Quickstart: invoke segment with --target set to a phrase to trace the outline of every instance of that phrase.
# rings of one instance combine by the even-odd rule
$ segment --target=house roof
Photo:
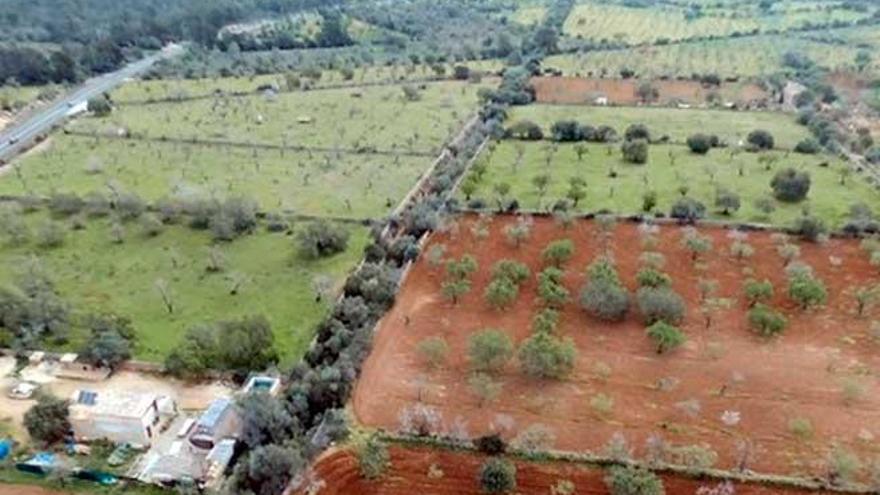
[[[71,405],[70,409],[72,417],[83,417],[87,415],[99,415],[123,418],[141,418],[155,401],[159,401],[162,397],[155,394],[146,394],[114,392],[97,392],[84,389],[76,390],[71,399]]]
[[[197,425],[198,429],[201,430],[213,431],[214,429],[224,416],[231,408],[234,404],[230,399],[222,398],[213,401],[205,412],[201,416],[198,420]]]

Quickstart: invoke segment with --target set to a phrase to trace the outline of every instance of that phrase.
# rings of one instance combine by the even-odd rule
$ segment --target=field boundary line
[[[431,164],[422,174],[411,189],[391,212],[391,216],[399,216],[406,208],[417,196],[442,162],[453,157],[453,154],[449,151],[449,146],[461,141],[466,134],[480,121],[479,111],[471,116],[461,128],[457,134],[444,145],[442,151]]]
[[[718,481],[735,481],[740,483],[775,486],[786,488],[794,488],[815,491],[825,490],[843,494],[874,494],[877,492],[864,484],[851,484],[847,486],[840,486],[810,478],[804,478],[782,475],[759,473],[748,470],[740,472],[721,469],[690,467],[668,463],[651,463],[635,460],[618,459],[593,453],[581,453],[551,450],[532,452],[508,447],[505,455],[529,462],[537,463],[546,462],[557,462],[594,467],[627,466],[646,469],[651,471],[696,479],[712,479]],[[480,453],[471,440],[463,441],[437,436],[416,436],[389,432],[379,429],[379,436],[388,442],[411,446],[420,446],[444,449],[455,452]]]
[[[797,235],[796,231],[790,227],[765,223],[728,220],[708,219],[701,219],[694,221],[683,220],[667,216],[657,217],[650,214],[629,214],[601,211],[584,211],[570,212],[573,219],[590,220],[600,216],[610,217],[620,222],[639,223],[667,226],[694,226],[704,228],[711,228],[735,231],[752,232],[774,232]],[[520,217],[529,216],[550,218],[554,215],[553,211],[531,208],[520,208],[515,211],[501,211],[490,208],[472,208],[465,206],[457,206],[453,213],[459,215],[470,215],[491,214],[495,216],[501,216]],[[859,239],[874,236],[869,233],[853,233],[840,229],[828,231],[829,238],[852,239]]]
[[[334,153],[354,155],[401,156],[422,158],[435,156],[435,152],[427,151],[387,150],[367,148],[333,147],[298,145],[286,145],[267,143],[251,143],[239,141],[212,139],[178,138],[163,136],[148,136],[140,134],[116,135],[112,134],[65,129],[63,134],[77,137],[128,141],[139,141],[156,143],[187,144],[198,146],[206,146],[229,147],[247,149],[257,149],[312,152],[321,153]]]
[[[565,144],[579,144],[577,143],[596,145],[618,145],[623,143],[624,139],[608,142],[603,142],[580,140],[582,141],[556,141],[546,137],[534,140],[511,138],[498,138],[498,142],[544,143]],[[655,140],[648,142],[649,146],[660,146],[667,145],[684,147],[688,147],[687,142],[679,140],[670,139],[666,140]],[[772,149],[761,152],[773,152],[796,153],[793,148],[776,146]],[[826,153],[806,154],[802,154],[798,153],[798,155],[809,156],[833,156],[833,154]],[[734,148],[738,145],[732,144],[725,146],[719,146],[714,149],[724,150]]]

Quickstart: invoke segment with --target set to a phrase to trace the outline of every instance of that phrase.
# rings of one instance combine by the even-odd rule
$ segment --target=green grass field
[[[689,77],[693,74],[715,73],[722,77],[756,77],[773,73],[783,69],[782,60],[786,52],[803,52],[821,66],[834,70],[847,70],[855,67],[854,59],[859,49],[854,45],[822,43],[797,36],[768,35],[734,39],[726,39],[659,46],[647,46],[629,49],[597,51],[553,56],[547,58],[544,65],[562,70],[565,75],[600,75],[617,76],[623,68],[634,70],[639,77],[684,76]],[[880,72],[880,61],[875,60],[867,70],[872,73]]]
[[[252,92],[265,85],[274,85],[283,91],[287,89],[286,74],[266,74],[250,76],[191,79],[159,79],[134,81],[123,85],[113,92],[113,97],[117,102],[142,101],[175,98],[183,98],[211,94],[217,91],[230,92]],[[307,79],[302,72],[292,71],[289,73],[299,77],[302,83],[308,82],[313,89],[344,84],[348,85],[369,84],[381,82],[405,81],[431,78],[437,75],[431,66],[422,64],[411,65],[367,66],[352,69],[353,77],[347,80],[340,70],[322,70],[320,79]],[[501,60],[480,60],[444,64],[445,74],[450,76],[455,65],[465,65],[473,69],[493,74],[504,67]]]
[[[54,192],[71,192],[83,195],[95,191],[109,195],[113,189],[134,192],[150,202],[169,196],[192,197],[218,197],[243,196],[256,200],[263,209],[272,211],[291,210],[302,214],[373,218],[382,217],[402,199],[431,161],[429,157],[419,157],[300,152],[192,145],[56,135],[46,147],[26,155],[0,181],[0,194],[48,196]]]
[[[682,142],[690,135],[697,132],[715,134],[732,146],[738,145],[754,129],[764,129],[774,136],[777,147],[792,149],[801,139],[809,136],[809,131],[796,123],[791,115],[773,112],[752,112],[723,110],[683,109],[660,107],[617,107],[532,105],[514,108],[510,122],[530,120],[540,125],[548,132],[552,124],[559,120],[574,120],[595,126],[610,125],[621,134],[630,124],[641,123],[647,125],[652,132],[654,139],[666,134],[673,140]]]
[[[538,24],[542,22],[546,16],[547,12],[546,6],[540,5],[530,5],[527,4],[519,6],[512,16],[513,20],[518,23],[529,26]]]
[[[575,6],[564,25],[563,32],[568,35],[597,41],[604,40],[623,42],[634,44],[656,41],[660,39],[677,40],[706,35],[725,36],[736,32],[745,33],[757,30],[800,28],[809,23],[818,24],[840,21],[853,21],[869,16],[871,12],[863,13],[836,7],[829,8],[819,5],[801,5],[793,4],[774,9],[767,13],[749,9],[727,7],[703,9],[703,16],[687,19],[687,9],[677,6],[668,6],[645,8],[630,7],[597,2],[586,2]]]
[[[36,256],[54,280],[62,298],[68,302],[76,314],[109,311],[131,318],[138,336],[135,357],[148,360],[161,360],[176,346],[186,329],[194,324],[259,314],[265,315],[272,324],[278,350],[288,364],[299,358],[311,339],[313,327],[327,311],[329,301],[316,302],[312,284],[314,277],[325,274],[339,285],[360,259],[367,240],[366,228],[352,228],[348,251],[333,257],[311,261],[297,256],[293,236],[267,233],[263,226],[255,233],[218,246],[228,262],[223,273],[209,274],[205,269],[212,240],[209,233],[192,230],[184,226],[169,226],[156,238],[147,237],[136,222],[127,225],[123,243],[117,244],[112,241],[108,219],[87,220],[85,229],[68,232],[63,246],[53,249],[38,248],[33,242],[14,248],[0,241],[0,284],[13,281],[26,257]],[[173,315],[166,311],[155,282],[161,279],[170,287],[175,307]],[[46,221],[45,213],[32,213],[26,218],[33,231]],[[86,335],[85,330],[75,328],[68,348],[76,349]],[[244,279],[238,295],[229,295],[233,282]],[[294,225],[294,230],[305,224]]]
[[[583,211],[607,210],[621,214],[634,214],[642,211],[642,199],[645,191],[654,190],[658,196],[656,211],[668,213],[672,205],[680,196],[679,188],[684,184],[689,188],[688,195],[701,201],[708,207],[711,217],[742,221],[766,222],[786,226],[806,208],[837,229],[847,220],[850,205],[860,200],[880,212],[880,197],[858,177],[851,177],[841,186],[841,171],[846,169],[846,164],[826,156],[772,153],[777,159],[769,171],[759,160],[759,154],[743,152],[731,154],[729,149],[716,149],[704,156],[692,154],[686,147],[674,145],[651,145],[647,165],[634,165],[623,162],[618,145],[590,144],[582,160],[578,160],[574,145],[560,144],[547,165],[548,152],[554,146],[550,143],[504,141],[487,157],[487,171],[472,198],[481,198],[494,206],[497,196],[492,190],[496,183],[505,182],[511,185],[510,198],[517,198],[522,208],[543,209],[564,198],[572,176],[586,180],[586,198],[577,206]],[[807,200],[798,204],[785,204],[775,201],[776,209],[768,216],[758,210],[754,203],[757,198],[769,197],[771,190],[769,184],[776,170],[789,166],[809,171],[813,184]],[[730,216],[722,216],[714,206],[715,193],[720,185],[740,194],[742,209]],[[531,180],[539,174],[549,174],[552,182],[542,197]],[[519,149],[523,151],[522,159],[518,161]],[[612,170],[618,177],[610,178]],[[459,199],[465,199],[459,191]]]
[[[145,105],[123,106],[108,117],[83,119],[71,125],[79,131],[112,132],[119,128],[125,128],[136,134],[153,137],[218,139],[255,144],[261,143],[331,147],[370,147],[382,149],[434,152],[474,113],[477,106],[477,90],[484,85],[464,82],[429,83],[419,93],[419,101],[406,101],[402,85],[280,94],[274,97],[259,95]]]

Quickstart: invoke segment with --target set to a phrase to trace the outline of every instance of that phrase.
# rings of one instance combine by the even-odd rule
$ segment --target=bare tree
[[[173,296],[173,292],[169,284],[165,280],[160,278],[155,281],[154,284],[155,287],[158,291],[168,313],[173,314],[175,309]]]

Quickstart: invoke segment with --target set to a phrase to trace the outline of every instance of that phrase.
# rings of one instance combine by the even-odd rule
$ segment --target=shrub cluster
[[[587,269],[587,282],[582,290],[580,301],[583,308],[594,317],[607,321],[622,321],[629,309],[630,300],[628,292],[621,282],[615,266],[609,258],[602,257],[595,260]]]
[[[489,304],[496,309],[502,309],[512,304],[518,296],[520,287],[529,277],[530,273],[528,267],[522,263],[511,260],[501,260],[496,262],[492,269],[492,278],[485,290],[484,296]]]

